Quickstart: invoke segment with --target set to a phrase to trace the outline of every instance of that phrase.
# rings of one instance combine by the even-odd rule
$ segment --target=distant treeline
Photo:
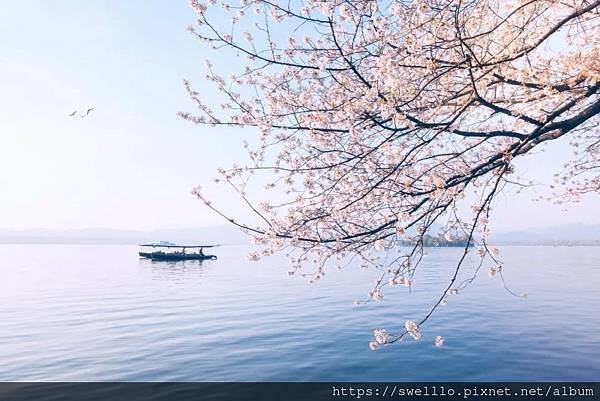
[[[443,237],[427,235],[423,236],[423,246],[428,247],[465,247],[468,242],[468,238],[466,237],[449,240]],[[408,246],[414,245],[416,241],[407,240],[401,241],[401,245]],[[473,241],[469,242],[469,246],[473,246]]]
[[[584,246],[600,246],[600,240],[583,240],[563,241],[565,240],[555,241],[530,240],[528,241],[500,241],[496,242],[492,241],[494,245],[524,246]]]

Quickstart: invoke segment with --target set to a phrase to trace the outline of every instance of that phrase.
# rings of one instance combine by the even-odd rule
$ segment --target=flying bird
[[[68,117],[75,117],[79,112],[79,117],[82,118],[87,117],[90,113],[90,112],[94,110],[94,107],[90,107],[92,108],[89,108],[84,112],[76,110],[69,114],[68,113]]]
[[[84,115],[79,116],[82,118],[83,118],[89,115],[89,113],[93,110],[94,110],[93,106],[92,108],[88,108]]]

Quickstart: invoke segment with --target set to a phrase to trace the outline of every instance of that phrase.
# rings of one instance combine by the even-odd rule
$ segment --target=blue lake
[[[354,307],[355,298],[365,298],[379,272],[351,266],[342,271],[332,270],[314,285],[298,277],[288,277],[286,261],[278,256],[258,262],[246,262],[246,247],[218,247],[218,261],[161,263],[138,259],[135,246],[91,245],[0,245],[0,381],[394,381],[597,380],[600,376],[600,247],[502,247],[503,274],[513,291],[530,295],[525,300],[511,296],[503,287],[499,277],[488,277],[485,271],[459,296],[451,297],[422,328],[422,341],[407,340],[373,352],[368,346],[374,328],[401,329],[406,319],[419,320],[427,311],[451,277],[460,249],[430,249],[417,273],[411,293],[404,287],[390,288],[383,302]],[[431,344],[437,334],[446,337],[445,345],[438,349]],[[475,262],[471,259],[462,276],[469,277]]]

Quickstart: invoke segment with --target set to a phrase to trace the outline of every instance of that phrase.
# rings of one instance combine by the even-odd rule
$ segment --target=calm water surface
[[[505,291],[498,277],[489,278],[484,271],[464,293],[439,309],[423,329],[422,341],[408,341],[373,352],[367,347],[373,328],[400,329],[405,319],[420,319],[450,278],[459,249],[431,249],[417,275],[410,295],[405,287],[388,290],[383,303],[353,307],[353,299],[366,297],[377,272],[356,267],[328,273],[323,280],[311,285],[296,277],[288,278],[285,260],[274,257],[258,263],[246,262],[244,247],[219,247],[217,261],[202,262],[157,263],[138,259],[136,247],[101,245],[0,245],[0,380],[103,381],[307,381],[550,380],[599,380],[600,368],[600,247],[503,247],[504,275],[513,290],[530,294],[527,300],[516,298]],[[431,345],[436,335],[443,335],[447,341],[441,349]]]

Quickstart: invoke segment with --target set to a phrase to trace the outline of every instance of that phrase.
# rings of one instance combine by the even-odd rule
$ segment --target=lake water
[[[599,380],[600,368],[600,247],[503,247],[504,275],[513,290],[530,294],[526,301],[509,295],[498,277],[488,277],[485,271],[459,296],[453,297],[422,327],[422,341],[406,341],[373,352],[367,347],[374,328],[400,329],[405,319],[420,319],[449,280],[460,249],[431,249],[416,276],[411,294],[404,287],[387,290],[383,303],[353,306],[355,298],[365,298],[377,272],[353,267],[341,271],[333,270],[314,285],[301,278],[287,276],[286,260],[276,257],[256,263],[246,261],[244,247],[218,247],[218,261],[161,263],[138,259],[135,246],[89,245],[0,245],[0,381],[386,381]],[[436,335],[443,335],[447,342],[439,349],[431,344]]]

